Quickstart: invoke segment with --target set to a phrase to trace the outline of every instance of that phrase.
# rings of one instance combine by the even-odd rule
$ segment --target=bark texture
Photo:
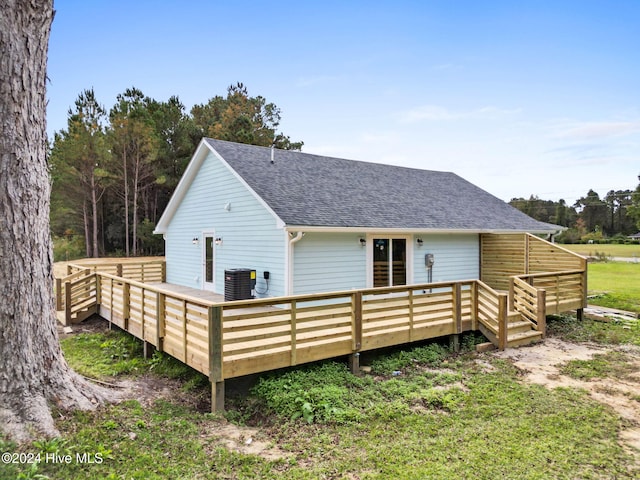
[[[57,334],[53,294],[52,251],[49,224],[49,205],[50,187],[46,156],[46,110],[45,89],[48,42],[53,13],[52,0],[3,0],[0,9],[0,429],[13,440],[22,441],[41,436],[56,436],[57,432],[50,407],[92,409],[105,398],[105,391],[87,382],[69,368],[61,352]]]

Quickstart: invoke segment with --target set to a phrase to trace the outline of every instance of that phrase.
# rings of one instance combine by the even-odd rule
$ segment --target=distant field
[[[640,244],[625,245],[617,244],[577,244],[573,245],[569,244],[557,244],[560,246],[579,254],[589,256],[596,256],[596,252],[603,253],[607,256],[614,257],[638,258],[640,262]]]
[[[588,270],[588,290],[590,295],[599,294],[603,294],[597,298],[588,299],[590,304],[622,309],[640,313],[640,263],[614,262],[595,262],[589,263]]]

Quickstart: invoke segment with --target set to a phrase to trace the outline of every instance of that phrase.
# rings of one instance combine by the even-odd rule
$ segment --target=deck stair
[[[66,326],[79,323],[90,317],[98,312],[98,302],[96,294],[97,290],[97,281],[95,273],[88,269],[70,274],[60,279],[56,279],[55,293],[56,299],[56,316],[58,321],[62,324]]]
[[[535,329],[533,324],[523,317],[522,313],[515,311],[509,311],[507,315],[508,326],[507,331],[506,348],[511,348],[528,345],[541,341],[544,336],[542,332]],[[500,341],[498,335],[498,325],[497,324],[488,326],[480,324],[479,329],[489,341],[499,348]]]

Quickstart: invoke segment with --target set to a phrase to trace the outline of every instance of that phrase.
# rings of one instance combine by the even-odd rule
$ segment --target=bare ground
[[[640,396],[640,348],[626,345],[614,347],[610,346],[605,347],[593,344],[577,344],[566,342],[556,338],[547,338],[541,343],[531,346],[489,353],[495,357],[507,359],[523,372],[525,381],[542,385],[548,388],[565,387],[577,388],[586,390],[592,398],[611,407],[621,417],[626,420],[626,426],[620,433],[619,441],[627,451],[635,456],[636,460],[640,465],[640,402],[631,398]],[[597,354],[605,354],[612,351],[621,351],[632,355],[637,373],[622,380],[611,378],[597,379],[586,381],[574,379],[560,373],[560,366],[571,360],[588,360]]]

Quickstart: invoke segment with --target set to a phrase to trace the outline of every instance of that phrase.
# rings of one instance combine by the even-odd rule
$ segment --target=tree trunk
[[[125,223],[125,253],[126,257],[130,257],[129,238],[129,192],[128,177],[127,173],[128,169],[127,160],[127,152],[126,145],[123,149],[123,166],[124,188],[124,201]]]
[[[97,207],[98,201],[96,194],[96,189],[95,174],[92,169],[91,178],[91,195],[92,217],[93,217],[92,222],[93,227],[92,236],[92,243],[93,257],[99,257],[98,242],[98,211]]]
[[[64,409],[77,408],[92,409],[107,396],[105,391],[87,382],[71,370],[64,359],[57,337],[53,296],[52,253],[49,225],[49,200],[50,188],[46,154],[45,88],[48,41],[53,13],[52,0],[4,0],[0,12],[0,273],[0,403],[0,430],[11,438],[21,442],[35,435],[52,436],[58,434],[50,410],[51,404]]]
[[[140,153],[138,152],[136,156],[136,159],[134,171],[134,178],[132,183],[133,187],[133,203],[132,208],[133,212],[132,227],[132,248],[133,256],[137,256],[137,236],[138,214],[138,199],[139,185],[138,187],[139,179]]]
[[[83,220],[85,237],[86,257],[92,257],[90,237],[89,220],[88,216],[86,200],[83,203]]]

